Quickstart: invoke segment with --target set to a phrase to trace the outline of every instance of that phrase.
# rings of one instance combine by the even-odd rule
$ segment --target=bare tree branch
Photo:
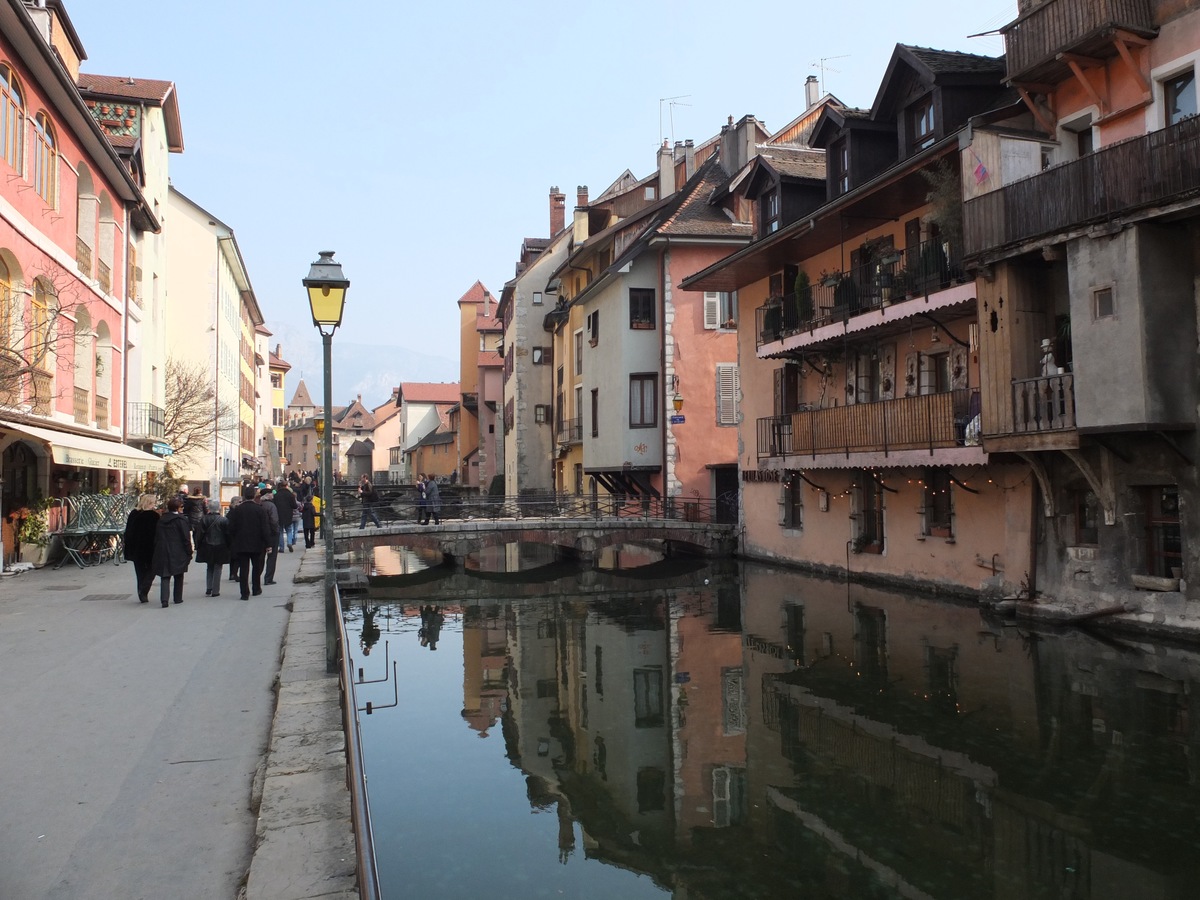
[[[167,360],[165,375],[166,405],[164,427],[164,437],[177,455],[186,455],[191,451],[212,451],[217,433],[232,427],[236,424],[234,411],[227,402],[217,403],[216,383],[203,364],[185,362],[172,357]]]
[[[60,392],[74,382],[73,374],[76,352],[76,333],[74,327],[64,327],[78,312],[81,305],[77,301],[79,285],[76,277],[55,263],[49,263],[22,286],[12,286],[5,296],[0,296],[0,409],[16,409],[29,405],[47,414],[52,398],[53,369],[58,369]]]

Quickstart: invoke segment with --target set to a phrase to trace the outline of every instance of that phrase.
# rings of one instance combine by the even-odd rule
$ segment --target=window
[[[660,727],[664,724],[663,707],[663,673],[661,667],[646,667],[633,670],[634,684],[635,728]]]
[[[534,365],[548,365],[552,363],[551,354],[552,348],[546,347],[533,347],[531,351],[531,360]]]
[[[550,410],[549,405],[542,404],[538,404],[534,406],[535,418],[535,422],[539,424],[544,424],[549,420]]]
[[[923,395],[945,392],[951,390],[951,373],[950,352],[926,354],[920,354],[920,376],[919,393]]]
[[[1095,319],[1113,317],[1115,313],[1113,291],[1112,287],[1105,287],[1093,290],[1093,314]]]
[[[537,291],[532,293],[532,305],[543,305],[543,292]]]
[[[1161,577],[1180,577],[1182,570],[1182,537],[1178,488],[1175,484],[1142,488],[1145,507],[1146,536],[1145,540],[1146,574]]]
[[[0,258],[0,347],[12,347],[11,341],[13,322],[13,300],[11,276],[7,265]]]
[[[740,388],[738,368],[737,364],[717,364],[716,369],[717,395],[717,424],[721,426],[736,426],[738,422],[738,396]]]
[[[46,112],[39,112],[35,118],[34,129],[34,155],[33,182],[36,192],[53,207],[56,202],[57,176],[57,151],[53,127]]]
[[[285,424],[284,419],[284,410],[275,407],[272,411],[273,426],[282,426]]]
[[[925,149],[933,145],[935,141],[934,97],[930,95],[912,107],[910,114],[912,141],[912,147],[914,151]]]
[[[1075,545],[1097,545],[1099,528],[1099,502],[1095,493],[1090,490],[1080,490],[1073,493],[1073,499],[1075,518]]]
[[[39,368],[46,368],[47,357],[50,339],[50,328],[51,300],[53,296],[41,280],[35,282],[35,290],[31,306],[30,334],[31,338],[31,355]]]
[[[778,230],[780,226],[780,200],[779,189],[776,188],[764,196],[762,202],[762,210],[763,218],[761,232],[764,235],[772,233]]]
[[[273,372],[270,377],[271,379],[271,384],[272,388],[281,389],[283,386],[283,377],[281,373]]]
[[[653,329],[656,325],[655,294],[654,289],[638,288],[630,288],[629,293],[629,313],[631,329]]]
[[[0,154],[14,170],[21,172],[22,154],[24,143],[24,121],[23,98],[19,84],[11,68],[0,63],[0,138],[3,142]]]
[[[952,537],[953,500],[951,476],[949,471],[944,469],[930,469],[925,471],[924,486],[924,505],[923,510],[924,526],[923,533],[928,536],[948,538]]]
[[[785,470],[783,479],[781,483],[780,510],[780,524],[783,528],[798,530],[803,528],[803,496],[804,482],[797,470]]]
[[[884,544],[884,515],[882,487],[871,472],[860,470],[856,473],[854,493],[856,528],[854,539],[854,549],[858,552],[867,552],[882,553]]]
[[[1196,115],[1198,111],[1194,69],[1177,75],[1163,82],[1164,96],[1166,111],[1166,125],[1173,125],[1185,119]]]
[[[597,437],[599,433],[598,410],[598,389],[592,389],[591,394],[591,437]]]
[[[658,392],[657,387],[657,374],[632,374],[630,378],[630,399],[629,422],[631,428],[653,427],[657,425]]]
[[[833,145],[829,158],[831,160],[834,195],[839,196],[849,191],[849,173],[850,167],[849,162],[848,139],[843,138]]]
[[[583,334],[581,330],[574,333],[574,374],[578,376],[582,374],[583,369],[582,365],[583,353]]]
[[[737,329],[736,293],[707,291],[704,294],[704,328],[708,330],[723,329]]]
[[[599,309],[589,314],[586,319],[589,344],[594,347],[598,344],[600,332],[599,329]]]

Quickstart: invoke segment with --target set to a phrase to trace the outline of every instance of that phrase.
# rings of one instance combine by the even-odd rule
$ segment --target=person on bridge
[[[439,485],[433,476],[426,476],[425,490],[427,507],[426,506],[425,524],[428,524],[430,515],[432,515],[434,525],[440,525],[440,512],[441,506]]]
[[[367,475],[362,474],[358,488],[358,495],[362,505],[362,510],[359,529],[364,530],[369,517],[376,527],[383,527],[374,507],[379,501],[379,496]]]

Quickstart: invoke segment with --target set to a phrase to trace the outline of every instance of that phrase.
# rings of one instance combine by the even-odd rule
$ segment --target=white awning
[[[13,431],[48,445],[54,462],[62,465],[136,472],[160,472],[165,462],[160,457],[141,451],[119,442],[38,427],[26,424],[17,424],[0,420],[0,429]]]

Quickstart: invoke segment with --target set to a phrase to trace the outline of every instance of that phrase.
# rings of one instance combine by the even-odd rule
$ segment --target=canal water
[[[1193,650],[1078,630],[1053,633],[985,617],[976,606],[819,579],[759,565],[681,566],[630,547],[609,556],[607,572],[565,570],[516,547],[448,577],[405,549],[379,547],[359,563],[371,573],[369,593],[346,600],[355,668],[361,668],[360,711],[377,857],[386,898],[1000,898],[1162,898],[1195,898],[1200,875],[1200,655]]]

